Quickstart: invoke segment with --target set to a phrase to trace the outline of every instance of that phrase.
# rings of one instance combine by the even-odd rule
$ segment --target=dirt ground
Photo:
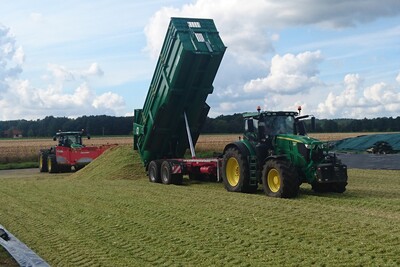
[[[18,169],[4,170],[0,170],[0,179],[3,178],[22,178],[33,177],[44,176],[53,175],[51,176],[58,175],[67,175],[64,173],[59,173],[61,174],[56,173],[54,174],[44,173],[40,173],[38,168],[29,168],[27,169]],[[72,171],[71,174],[73,173]]]

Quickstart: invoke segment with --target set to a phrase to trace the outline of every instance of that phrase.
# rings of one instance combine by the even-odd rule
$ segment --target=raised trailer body
[[[212,19],[182,18],[171,18],[169,26],[143,108],[134,110],[134,149],[138,150],[141,158],[147,169],[151,161],[163,159],[182,158],[189,147],[190,142],[196,143],[210,108],[206,103],[207,96],[213,92],[213,82],[226,48],[219,35]],[[190,128],[189,139],[185,120]]]

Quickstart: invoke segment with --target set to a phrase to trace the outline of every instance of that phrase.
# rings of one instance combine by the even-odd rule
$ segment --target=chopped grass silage
[[[85,168],[70,176],[41,175],[35,178],[0,179],[0,223],[29,246],[53,266],[250,266],[336,266],[340,265],[363,266],[400,266],[400,193],[400,171],[382,171],[350,170],[348,190],[343,194],[314,194],[308,185],[302,186],[297,199],[277,199],[267,197],[260,191],[256,194],[227,193],[222,184],[193,182],[186,180],[182,186],[149,183],[137,154],[128,147],[119,147],[109,151]]]

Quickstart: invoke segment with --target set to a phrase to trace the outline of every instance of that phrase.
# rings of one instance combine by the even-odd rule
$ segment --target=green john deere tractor
[[[298,112],[284,111],[274,112],[257,110],[258,112],[244,114],[245,129],[244,138],[236,142],[228,144],[224,149],[222,167],[222,175],[225,188],[229,191],[236,192],[255,192],[259,184],[263,185],[265,194],[272,197],[291,198],[297,196],[301,183],[310,183],[314,192],[333,192],[342,193],[346,190],[347,180],[347,166],[341,163],[334,153],[329,153],[329,144],[307,136],[304,121],[310,118],[312,127],[315,128],[315,118],[309,115],[299,116],[301,108]]]

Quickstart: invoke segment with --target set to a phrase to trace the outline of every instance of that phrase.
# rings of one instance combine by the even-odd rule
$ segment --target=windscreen
[[[267,135],[290,134],[294,134],[294,126],[295,120],[293,116],[266,116],[263,121],[264,122],[260,122],[265,128],[264,133],[267,137]]]

